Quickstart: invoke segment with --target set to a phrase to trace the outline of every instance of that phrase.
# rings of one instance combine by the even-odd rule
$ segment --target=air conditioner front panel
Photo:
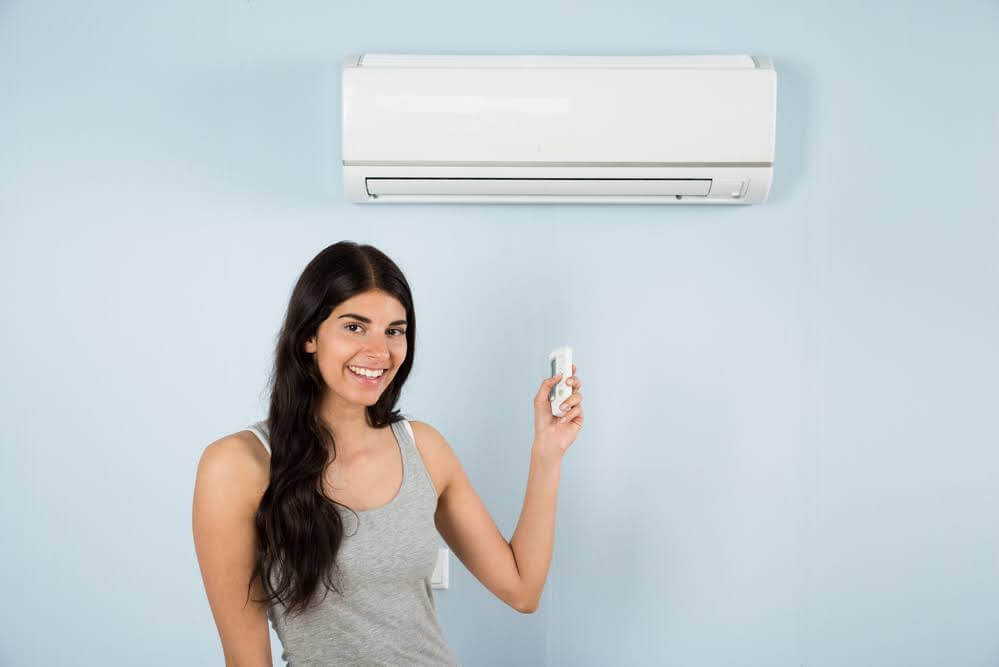
[[[535,164],[626,163],[654,165],[711,164],[767,164],[773,160],[774,71],[757,69],[487,68],[480,69],[356,67],[343,70],[343,158],[346,164],[451,163]]]

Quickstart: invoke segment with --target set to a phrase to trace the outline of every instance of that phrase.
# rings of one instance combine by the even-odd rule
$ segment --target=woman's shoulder
[[[408,418],[403,422],[408,424],[416,437],[423,435],[423,440],[427,440],[431,439],[435,440],[441,435],[433,426],[426,422],[416,420]]]
[[[250,501],[258,502],[268,485],[270,472],[269,455],[255,435],[250,430],[243,430],[221,437],[204,448],[198,468],[198,477],[229,493],[234,493]]]
[[[412,427],[417,448],[432,476],[440,496],[446,488],[453,474],[455,467],[459,465],[457,457],[450,445],[441,433],[429,423],[421,421],[408,420]]]

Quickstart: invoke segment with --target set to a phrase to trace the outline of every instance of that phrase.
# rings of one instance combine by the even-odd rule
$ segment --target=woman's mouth
[[[369,377],[352,369],[357,367],[353,367],[348,366],[347,369],[350,376],[357,382],[363,386],[371,387],[380,385],[387,374],[387,370],[381,370],[379,377]],[[358,369],[371,374],[371,369]]]

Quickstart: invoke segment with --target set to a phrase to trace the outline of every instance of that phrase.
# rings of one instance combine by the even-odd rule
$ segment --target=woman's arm
[[[523,509],[510,542],[527,600],[527,610],[530,614],[537,609],[545,584],[552,557],[556,516],[556,506],[560,472],[560,460],[547,460],[539,456],[536,447],[532,447],[531,461]]]
[[[198,466],[193,503],[193,530],[196,551],[208,599],[220,637],[227,667],[271,667],[272,659],[266,607],[252,600],[264,596],[258,577],[247,601],[247,586],[254,562],[256,542],[254,516],[268,481],[269,470],[249,448],[255,445],[238,434],[221,439],[205,448]]]
[[[531,461],[523,509],[510,542],[528,602],[528,611],[536,610],[545,584],[552,556],[561,461],[566,450],[571,446],[583,424],[581,382],[575,374],[576,366],[572,365],[572,375],[565,381],[574,391],[561,405],[563,416],[558,418],[553,417],[548,399],[549,392],[562,375],[558,375],[543,381],[535,399],[535,438],[532,444]]]

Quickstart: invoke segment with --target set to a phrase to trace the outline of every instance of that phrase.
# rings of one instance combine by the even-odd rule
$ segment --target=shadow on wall
[[[777,75],[777,109],[774,176],[773,186],[768,202],[779,201],[794,189],[800,181],[804,181],[807,167],[804,159],[809,113],[808,79],[795,61],[777,54],[769,54],[773,59]]]

